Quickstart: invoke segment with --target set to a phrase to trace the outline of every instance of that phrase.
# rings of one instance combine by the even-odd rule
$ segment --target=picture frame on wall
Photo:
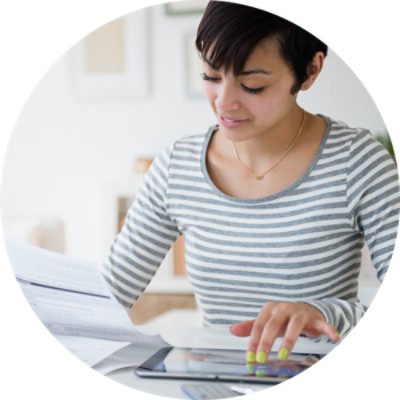
[[[199,14],[203,12],[209,0],[182,0],[180,1],[165,3],[165,11],[167,15],[174,16],[193,14]]]
[[[142,9],[114,20],[102,26],[85,37],[71,49],[71,90],[74,98],[92,100],[122,100],[147,96],[149,89],[149,65],[148,44],[149,14],[147,9]]]

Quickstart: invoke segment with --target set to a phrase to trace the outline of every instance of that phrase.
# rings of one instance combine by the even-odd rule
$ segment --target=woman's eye
[[[264,89],[264,87],[253,88],[245,86],[246,85],[242,85],[242,88],[247,92],[251,94],[257,94],[261,93]]]
[[[217,82],[221,79],[217,77],[214,77],[210,76],[205,73],[204,73],[202,74],[201,75],[203,80],[206,81],[213,82]]]
[[[255,88],[249,87],[243,84],[241,84],[241,86],[247,93],[254,94],[258,94],[262,92],[266,88],[264,87],[259,87]],[[207,81],[212,83],[216,83],[222,80],[221,79],[221,78],[208,75],[206,73],[202,73],[201,76],[204,81]]]

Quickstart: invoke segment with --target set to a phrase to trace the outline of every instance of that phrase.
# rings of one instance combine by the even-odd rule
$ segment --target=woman
[[[219,122],[204,134],[190,136],[177,141],[158,156],[148,172],[137,197],[128,213],[124,227],[116,239],[104,268],[104,274],[118,300],[127,307],[131,306],[144,290],[169,249],[180,234],[185,234],[187,272],[196,294],[206,325],[231,325],[233,335],[250,336],[246,361],[265,363],[276,337],[284,336],[278,357],[286,359],[300,335],[316,338],[323,337],[336,341],[353,328],[366,311],[357,296],[362,246],[366,241],[378,276],[382,280],[388,268],[397,232],[399,197],[396,166],[386,150],[365,130],[351,128],[326,116],[313,115],[301,109],[297,103],[298,92],[311,87],[322,70],[327,51],[326,45],[299,27],[272,14],[242,5],[212,1],[208,5],[198,29],[196,44],[203,61],[205,94]]]

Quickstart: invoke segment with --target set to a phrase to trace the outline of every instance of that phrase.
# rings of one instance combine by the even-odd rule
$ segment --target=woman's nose
[[[223,83],[221,82],[218,88],[216,95],[215,104],[218,110],[222,111],[226,111],[237,110],[240,105],[237,94],[236,89],[233,85],[225,82]]]

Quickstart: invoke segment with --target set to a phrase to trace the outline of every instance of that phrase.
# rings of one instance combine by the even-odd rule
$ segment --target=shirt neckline
[[[328,117],[321,114],[316,114],[325,120],[325,131],[322,140],[316,153],[312,161],[302,176],[286,188],[274,194],[256,198],[242,198],[229,195],[221,191],[213,182],[208,172],[206,161],[206,155],[212,136],[218,128],[218,124],[212,125],[208,130],[202,147],[201,160],[201,169],[204,177],[214,193],[226,200],[233,202],[244,204],[256,204],[273,200],[288,194],[304,182],[309,176],[320,158],[324,148],[332,126],[332,120]]]

